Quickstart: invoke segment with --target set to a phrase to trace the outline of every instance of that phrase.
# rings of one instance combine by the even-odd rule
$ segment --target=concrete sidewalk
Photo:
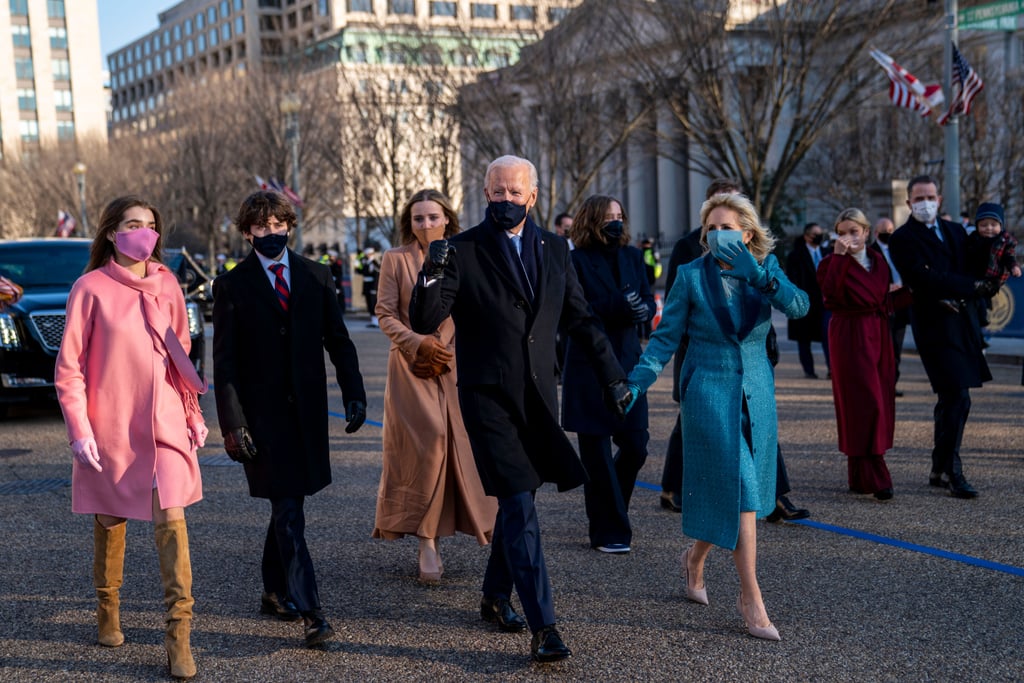
[[[193,645],[201,681],[537,681],[555,678],[572,681],[1023,681],[1024,533],[1020,512],[1024,499],[1024,432],[1020,427],[1020,368],[993,362],[994,381],[977,391],[964,440],[965,471],[982,496],[965,502],[927,485],[934,399],[916,355],[905,356],[895,447],[887,456],[897,494],[888,504],[847,492],[845,456],[838,454],[830,382],[804,379],[793,348],[784,342],[777,380],[781,440],[797,503],[813,511],[808,524],[758,524],[760,580],[768,611],[784,640],[775,644],[748,637],[735,607],[738,583],[729,553],[716,549],[709,558],[706,577],[711,606],[687,603],[677,565],[688,542],[680,533],[680,516],[660,510],[656,490],[675,413],[668,371],[651,389],[651,452],[632,502],[633,552],[625,556],[606,556],[589,549],[581,490],[560,494],[545,486],[537,498],[561,631],[575,655],[565,663],[543,666],[529,663],[529,635],[499,633],[478,619],[479,589],[488,552],[465,536],[441,542],[446,572],[440,587],[423,587],[416,582],[416,542],[370,540],[380,465],[380,428],[371,424],[348,436],[342,419],[331,419],[334,485],[307,501],[308,535],[327,614],[339,635],[324,652],[302,648],[300,627],[259,617],[260,555],[270,506],[249,498],[241,469],[222,454],[212,394],[201,400],[213,433],[201,456],[205,499],[188,510],[195,581],[196,615]],[[91,519],[70,514],[70,487],[38,484],[70,477],[70,455],[59,414],[42,410],[18,413],[0,425],[0,490],[8,483],[39,492],[0,495],[0,681],[161,681],[166,679],[160,585],[150,523],[130,522],[122,617],[127,643],[116,650],[95,646]],[[380,422],[387,348],[385,336],[358,319],[350,321],[367,383],[370,419]],[[341,395],[332,387],[332,411],[343,412]]]

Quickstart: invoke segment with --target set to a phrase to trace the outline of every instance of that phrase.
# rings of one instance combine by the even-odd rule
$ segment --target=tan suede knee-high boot
[[[120,625],[119,614],[119,590],[123,581],[123,569],[125,545],[126,521],[107,529],[94,516],[94,581],[98,602],[97,611],[98,633],[98,643],[108,647],[116,647],[123,644],[124,638]]]
[[[190,634],[194,600],[191,594],[192,577],[186,523],[184,519],[170,521],[156,525],[154,531],[160,566],[166,613],[166,624],[165,643],[171,675],[177,678],[190,678],[196,675],[196,666],[190,648]]]

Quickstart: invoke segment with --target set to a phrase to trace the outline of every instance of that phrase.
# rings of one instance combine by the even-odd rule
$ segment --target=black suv
[[[54,385],[55,359],[63,337],[66,302],[72,285],[83,272],[88,262],[91,243],[89,239],[36,238],[32,239],[0,240],[0,274],[24,288],[24,295],[17,304],[0,313],[0,417],[5,416],[11,403],[56,398]],[[189,331],[192,338],[190,357],[200,374],[204,377],[205,340],[202,316],[198,304],[187,300]]]

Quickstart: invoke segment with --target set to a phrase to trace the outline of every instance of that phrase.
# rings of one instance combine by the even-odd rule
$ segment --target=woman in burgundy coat
[[[883,456],[893,443],[895,399],[894,386],[895,363],[888,323],[889,301],[889,269],[882,254],[865,248],[870,229],[867,219],[859,209],[844,209],[836,220],[834,229],[838,236],[833,254],[821,261],[817,274],[826,308],[833,313],[828,330],[830,348],[833,393],[838,426],[839,449],[848,456],[849,489],[854,493],[873,494],[877,500],[890,500],[893,495],[892,480]]]

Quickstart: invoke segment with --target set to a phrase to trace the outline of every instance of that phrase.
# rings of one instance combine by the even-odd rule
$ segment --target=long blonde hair
[[[716,208],[722,207],[735,211],[739,217],[739,224],[743,231],[751,232],[752,237],[746,247],[760,264],[775,247],[775,239],[762,225],[756,210],[751,201],[743,195],[736,193],[730,194],[716,194],[707,199],[703,204],[700,212],[702,225],[700,243],[704,250],[708,251],[707,235],[708,229],[707,223],[709,214]]]

